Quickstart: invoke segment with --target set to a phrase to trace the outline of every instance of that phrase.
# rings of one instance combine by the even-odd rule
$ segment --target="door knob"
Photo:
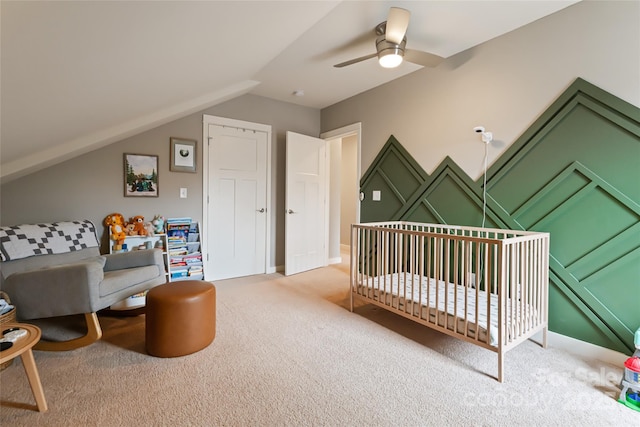
[[[262,209],[257,210],[257,212],[262,213],[266,212],[265,211],[265,208],[260,208]]]

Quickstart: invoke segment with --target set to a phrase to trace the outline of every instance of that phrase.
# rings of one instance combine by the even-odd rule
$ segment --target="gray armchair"
[[[100,256],[94,225],[88,221],[44,224],[0,227],[0,280],[2,290],[6,292],[17,309],[18,320],[38,319],[79,314],[84,314],[87,325],[87,334],[81,337],[62,342],[42,341],[35,348],[42,350],[70,350],[87,345],[101,338],[102,334],[97,315],[98,311],[126,298],[166,282],[165,268],[162,251],[158,249],[143,250]]]

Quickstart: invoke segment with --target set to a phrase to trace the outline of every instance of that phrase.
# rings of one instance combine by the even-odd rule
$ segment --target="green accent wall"
[[[633,352],[633,334],[640,325],[640,109],[604,91],[581,79],[577,79],[487,171],[485,227],[545,231],[551,234],[549,324],[552,331],[625,353]],[[361,221],[406,220],[435,223],[481,226],[483,211],[483,178],[475,182],[448,157],[428,175],[392,135],[361,180],[361,188],[366,197],[361,206]],[[378,202],[371,200],[372,190],[381,190],[382,200]]]
[[[361,222],[368,222],[381,221],[398,218],[398,213],[406,206],[409,199],[418,189],[428,176],[420,166],[392,135],[374,160],[371,166],[363,176],[361,184],[361,190],[367,187],[378,190],[384,195],[384,203],[372,201],[370,197],[365,197],[361,204]]]

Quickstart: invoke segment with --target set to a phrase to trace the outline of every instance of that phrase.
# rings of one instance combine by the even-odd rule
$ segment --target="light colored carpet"
[[[371,306],[359,306],[354,314],[348,311],[348,273],[346,265],[337,265],[290,277],[273,274],[217,282],[217,338],[207,349],[181,358],[159,359],[144,354],[144,317],[101,317],[105,338],[90,346],[70,352],[56,353],[34,352],[49,407],[46,413],[37,412],[20,360],[0,374],[0,425],[5,426],[374,426],[467,425],[584,425],[613,426],[640,425],[640,414],[616,402],[622,367],[580,359],[552,347],[545,350],[530,340],[506,354],[505,384],[497,383],[497,354],[433,331]]]

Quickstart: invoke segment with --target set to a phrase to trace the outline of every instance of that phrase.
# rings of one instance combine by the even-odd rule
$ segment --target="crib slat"
[[[449,294],[448,290],[449,286],[449,268],[450,240],[444,237],[443,242],[443,249],[442,253],[443,263],[443,274],[441,278],[444,289],[444,313],[448,312],[449,302]],[[450,316],[445,314],[444,317],[444,327],[449,329],[449,320]],[[454,315],[455,317],[455,310]]]
[[[385,255],[384,250],[384,245],[385,233],[383,229],[378,229],[375,234],[376,242],[372,242],[372,244],[375,244],[378,249],[376,251],[376,258],[375,260],[377,273],[375,277],[377,278],[377,285],[375,291],[377,295],[378,299],[385,299],[387,294],[381,291],[381,282],[380,278],[383,277],[382,289],[386,288],[386,277],[384,267],[384,259]]]
[[[482,256],[484,266],[482,275],[485,288],[483,291],[486,296],[486,308],[487,318],[486,325],[485,343],[490,344],[491,342],[491,322],[492,318],[491,307],[491,282],[489,272],[490,274],[490,247],[488,243],[483,243],[484,252]],[[479,336],[480,329],[478,326],[476,332]]]
[[[436,325],[441,326],[440,323],[440,290],[441,268],[441,257],[440,255],[442,250],[441,245],[442,240],[443,239],[439,238],[434,240],[434,258],[435,298],[435,311],[436,317],[435,321]]]
[[[427,235],[426,247],[425,252],[426,250],[425,276],[427,277],[426,288],[426,293],[427,319],[428,323],[433,323],[431,320],[431,306],[432,308],[431,292],[433,272],[432,264],[433,260],[433,238],[430,234],[428,237]]]
[[[481,249],[481,243],[476,241],[475,245],[475,271],[476,277],[475,298],[474,317],[475,341],[480,341],[480,336],[478,328],[479,322],[480,304],[480,293],[481,285],[483,282],[483,274],[480,268]]]
[[[389,273],[388,248],[388,240],[389,232],[383,229],[379,230],[379,237],[380,241],[378,242],[379,250],[379,255],[380,275],[376,278],[378,279],[376,292],[379,300],[384,301],[386,300],[387,275]]]
[[[499,301],[498,308],[498,341],[497,345],[498,349],[498,381],[502,383],[503,379],[504,361],[503,362],[505,339],[505,311],[504,307],[505,301],[505,294],[506,288],[505,283],[508,272],[507,270],[506,255],[507,250],[504,241],[501,241],[497,247],[498,251],[497,255],[499,271],[495,271],[499,275],[498,292],[498,297]]]
[[[420,279],[419,296],[419,300],[420,302],[418,310],[419,310],[419,318],[424,320],[423,311],[423,288],[422,284],[425,278],[424,265],[423,261],[425,256],[424,251],[425,239],[424,235],[419,235],[418,256],[418,270]],[[427,306],[427,317],[428,315],[428,304]]]
[[[529,292],[527,284],[532,283],[531,256],[531,246],[532,242],[524,242],[524,248],[523,261],[525,269],[521,283],[520,290],[521,288],[521,323],[523,327],[521,331],[525,333],[531,329],[531,313],[529,313],[530,301]]]
[[[470,242],[466,241],[461,241],[462,253],[461,255],[463,259],[463,265],[462,269],[464,285],[464,297],[465,301],[464,312],[465,314],[463,328],[464,326],[464,335],[469,337],[469,288],[471,285],[471,274]]]
[[[354,255],[358,252],[357,244],[354,240],[354,235],[358,230],[355,226],[351,225],[350,242],[350,293],[350,312],[353,312],[354,306],[353,302],[354,286],[357,282],[357,280],[354,280],[354,276],[357,269],[356,263],[354,259]]]

